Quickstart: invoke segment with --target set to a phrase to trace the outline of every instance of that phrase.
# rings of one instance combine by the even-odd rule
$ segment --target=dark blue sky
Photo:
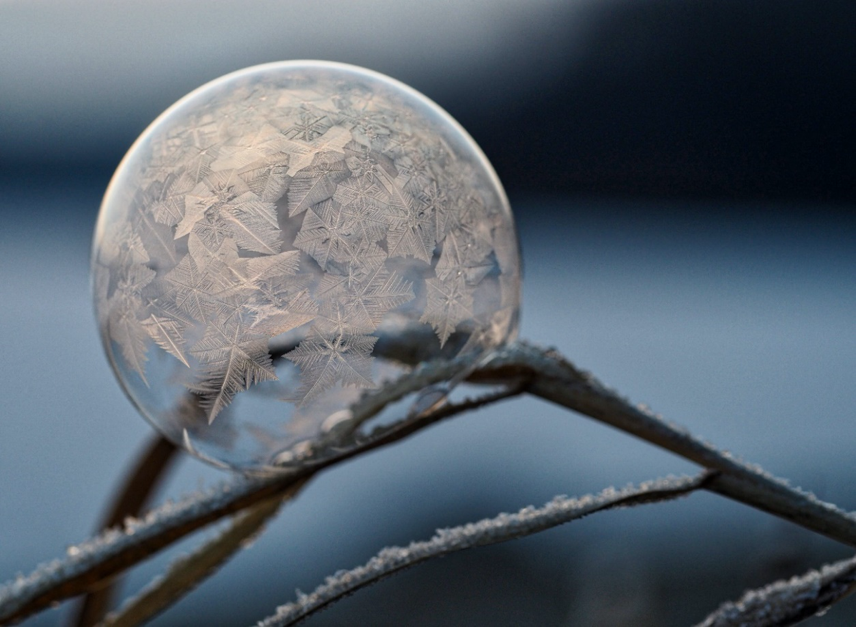
[[[75,3],[7,2],[0,7],[0,80],[5,108],[0,118],[0,171],[11,177],[45,170],[51,175],[91,176],[104,183],[131,142],[160,111],[191,89],[223,73],[256,63],[292,58],[325,58],[368,66],[410,83],[447,108],[481,144],[510,192],[583,193],[659,198],[791,199],[853,203],[856,199],[856,124],[852,113],[856,110],[856,5],[846,0],[786,0],[618,1],[428,3],[373,2],[356,8],[341,0],[312,3],[124,3],[119,6],[92,0]]]

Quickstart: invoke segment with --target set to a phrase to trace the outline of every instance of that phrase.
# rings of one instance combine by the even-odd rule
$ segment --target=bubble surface
[[[376,389],[422,362],[488,351],[516,336],[520,298],[520,252],[510,208],[498,179],[476,144],[451,117],[421,94],[383,75],[352,66],[322,62],[285,62],[253,67],[223,77],[192,92],[161,115],[130,148],[108,187],[97,223],[92,256],[94,300],[102,341],[121,385],[142,414],[167,437],[206,461],[243,471],[266,471],[280,466],[343,417],[364,391]]]

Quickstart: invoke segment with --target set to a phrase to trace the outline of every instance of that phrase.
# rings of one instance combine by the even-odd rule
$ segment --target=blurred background
[[[188,91],[227,72],[262,62],[309,57],[354,63],[391,75],[425,93],[455,116],[483,148],[507,189],[517,218],[525,263],[522,337],[553,346],[635,401],[847,509],[856,509],[854,389],[856,366],[856,121],[856,5],[849,1],[737,0],[551,0],[235,2],[6,0],[0,3],[0,540],[0,581],[12,578],[90,535],[108,497],[151,430],[123,396],[103,355],[91,309],[87,274],[90,240],[102,193],[126,149],[160,112]],[[321,475],[273,522],[261,540],[153,624],[249,625],[335,571],[360,564],[384,546],[428,538],[435,529],[545,502],[558,493],[577,495],[671,473],[693,472],[692,465],[621,433],[534,400],[524,398],[460,418]],[[674,503],[606,513],[528,539],[445,558],[380,583],[312,619],[306,625],[689,625],[746,589],[849,555],[848,549],[713,495],[698,494]],[[160,497],[176,496],[227,477],[197,461],[185,458]],[[199,537],[135,570],[124,590],[135,590]],[[808,623],[827,626],[856,624],[853,600]],[[70,613],[65,605],[28,621],[28,625],[60,625]]]

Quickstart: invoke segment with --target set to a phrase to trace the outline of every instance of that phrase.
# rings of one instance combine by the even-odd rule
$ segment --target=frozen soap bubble
[[[254,67],[227,75],[192,92],[161,115],[133,145],[110,182],[98,218],[92,256],[94,299],[102,340],[118,379],[135,405],[165,436],[207,461],[244,471],[265,471],[298,458],[301,450],[347,413],[357,399],[421,362],[489,351],[516,335],[520,294],[520,260],[513,218],[500,183],[478,146],[446,112],[417,92],[385,76],[356,67],[322,62],[285,62]]]

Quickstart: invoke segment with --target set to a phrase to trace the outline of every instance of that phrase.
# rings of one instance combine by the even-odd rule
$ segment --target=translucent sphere
[[[520,259],[513,218],[499,180],[476,144],[446,112],[417,92],[385,76],[355,66],[307,61],[262,65],[227,75],[192,92],[161,115],[132,146],[112,179],[101,206],[92,253],[94,300],[103,344],[120,383],[139,411],[168,438],[209,462],[244,471],[266,471],[285,464],[350,410],[356,400],[423,361],[485,352],[516,335],[520,294]]]

